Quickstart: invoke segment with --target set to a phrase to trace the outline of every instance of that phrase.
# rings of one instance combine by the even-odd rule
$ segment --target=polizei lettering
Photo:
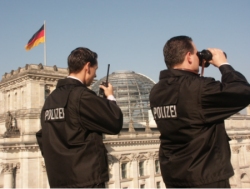
[[[176,105],[166,105],[168,106],[153,107],[152,110],[154,117],[155,120],[162,119],[164,119],[177,118],[177,114]]]
[[[54,109],[49,109],[45,111],[45,121],[53,121],[66,119],[65,118],[64,108],[56,108]]]

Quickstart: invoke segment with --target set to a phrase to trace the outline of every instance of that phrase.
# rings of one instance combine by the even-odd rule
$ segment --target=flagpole
[[[45,20],[44,22],[44,35],[45,39],[44,44],[44,64],[46,67],[46,29]]]

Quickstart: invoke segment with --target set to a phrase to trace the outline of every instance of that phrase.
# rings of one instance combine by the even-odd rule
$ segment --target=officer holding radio
[[[159,81],[152,89],[150,95],[150,104],[154,118],[161,135],[160,137],[161,143],[159,151],[159,157],[162,176],[167,188],[193,187],[191,188],[230,188],[229,179],[234,173],[230,160],[231,153],[230,152],[229,138],[225,129],[224,120],[234,114],[245,108],[250,102],[250,85],[242,74],[234,70],[232,66],[228,63],[225,54],[221,49],[211,48],[198,53],[195,45],[190,37],[184,36],[176,36],[167,41],[163,49],[165,61],[168,70],[161,71]],[[199,74],[199,65],[204,68],[210,64],[219,68],[222,75],[221,81],[215,81],[215,79],[208,77],[201,77]],[[209,53],[209,58],[206,57]]]
[[[79,47],[72,51],[68,58],[69,77],[59,80],[55,90],[50,95],[46,100],[41,113],[41,122],[42,128],[37,134],[37,140],[43,156],[45,160],[45,164],[49,182],[51,188],[105,188],[105,184],[109,179],[107,156],[107,151],[103,143],[102,133],[109,134],[118,134],[122,128],[123,122],[123,116],[121,110],[117,105],[114,98],[112,85],[108,83],[107,87],[101,86],[107,98],[101,98],[94,92],[88,88],[91,84],[96,76],[96,71],[98,67],[97,58],[97,54],[87,48]]]

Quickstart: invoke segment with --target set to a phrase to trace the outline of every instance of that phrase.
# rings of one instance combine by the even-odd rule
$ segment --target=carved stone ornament
[[[30,65],[28,64],[25,65],[25,70],[26,70],[30,69]]]
[[[41,64],[43,63],[39,63],[38,68],[40,69],[44,69],[43,65]]]
[[[233,146],[232,148],[232,152],[236,154],[240,153],[239,152],[239,148],[240,150],[241,146]]]
[[[152,132],[150,127],[149,126],[149,121],[147,119],[146,122],[145,132]]]
[[[14,169],[19,169],[20,167],[20,163],[1,163],[2,169],[4,173],[13,173]]]
[[[46,172],[46,168],[45,163],[44,161],[41,161],[42,171],[45,172]]]
[[[246,148],[247,152],[249,152],[250,150],[250,145],[247,145]]]
[[[138,159],[140,161],[149,159],[147,156],[147,154],[139,154]]]
[[[17,122],[16,118],[12,116],[12,114],[8,111],[6,116],[5,123],[6,131],[3,136],[3,137],[8,138],[16,138],[20,137],[20,132],[17,126]]]
[[[148,152],[147,155],[149,159],[154,159],[154,157],[155,153],[153,152]]]
[[[131,153],[130,157],[132,161],[137,161],[139,157],[139,153]]]
[[[54,71],[58,71],[58,69],[56,65],[53,66]]]
[[[113,164],[115,160],[115,158],[110,154],[106,155],[108,156],[108,162],[109,164]]]
[[[129,132],[135,132],[134,125],[133,126],[133,122],[134,121],[130,120],[129,125]]]
[[[159,152],[157,150],[154,154],[154,158],[157,159],[159,158]]]

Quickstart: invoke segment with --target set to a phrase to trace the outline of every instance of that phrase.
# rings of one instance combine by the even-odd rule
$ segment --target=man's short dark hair
[[[168,40],[165,45],[163,49],[164,59],[167,67],[169,68],[173,68],[173,66],[179,64],[183,62],[186,54],[189,52],[194,53],[194,48],[192,44],[192,40],[190,37],[186,36],[177,36]]]
[[[94,52],[87,48],[83,47],[79,47],[75,49],[74,49],[68,57],[68,65],[69,73],[77,73],[81,71],[84,66],[87,62],[90,62],[91,67],[92,66],[96,64],[97,64],[97,57],[98,57],[97,53]]]

